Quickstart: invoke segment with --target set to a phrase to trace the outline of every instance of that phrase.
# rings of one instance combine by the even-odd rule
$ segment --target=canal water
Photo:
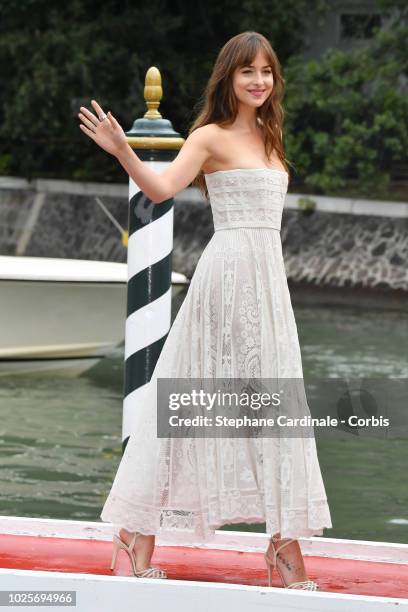
[[[121,456],[122,387],[123,381],[123,347],[118,347],[111,355],[78,378],[52,374],[0,377],[0,515],[82,520],[98,520]],[[318,454],[332,515],[333,528],[325,530],[324,535],[331,537],[408,543],[408,481],[407,477],[408,449],[405,436],[391,438],[348,435],[340,439],[317,437]],[[408,337],[408,314],[392,311],[368,311],[349,308],[294,306],[302,352],[305,382],[310,377],[371,377],[408,379],[407,345]],[[264,525],[245,525],[224,526],[226,529],[264,531]],[[173,301],[173,319],[184,296],[180,293]],[[405,393],[398,408],[405,413],[407,397]]]

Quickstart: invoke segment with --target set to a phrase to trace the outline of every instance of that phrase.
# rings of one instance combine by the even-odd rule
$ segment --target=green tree
[[[79,129],[77,115],[80,105],[89,105],[93,96],[117,116],[126,131],[145,111],[143,89],[146,70],[153,64],[162,72],[165,95],[160,108],[163,115],[172,120],[174,127],[185,136],[196,112],[195,106],[200,97],[219,49],[232,35],[248,29],[260,31],[271,40],[283,67],[287,87],[284,105],[286,109],[285,140],[287,158],[295,162],[294,181],[314,191],[341,193],[351,181],[362,194],[386,193],[394,164],[406,161],[407,139],[407,8],[404,0],[378,0],[379,11],[393,18],[387,31],[379,31],[367,49],[344,52],[329,49],[319,61],[305,62],[301,55],[304,14],[323,15],[329,5],[327,0],[288,0],[284,3],[271,0],[175,0],[171,2],[153,0],[148,4],[108,0],[102,3],[89,0],[73,0],[65,4],[53,0],[0,0],[0,64],[2,68],[2,86],[0,90],[0,173],[30,177],[35,176],[112,181],[125,181],[125,173],[116,162],[87,139]]]
[[[125,130],[130,129],[134,119],[145,112],[143,89],[146,70],[152,65],[157,65],[162,74],[165,96],[161,106],[161,113],[172,120],[175,128],[185,136],[194,116],[194,106],[201,94],[219,48],[232,36],[246,29],[258,30],[265,34],[278,50],[282,63],[300,47],[303,16],[306,10],[324,11],[325,0],[287,0],[284,4],[269,0],[178,0],[170,2],[155,0],[149,2],[72,0],[67,3],[48,0],[0,0],[0,64],[2,68],[2,86],[0,92],[0,173],[30,177],[34,176],[104,180],[125,180],[125,175],[119,165],[87,139],[79,129],[77,114],[80,105],[90,105],[90,99],[94,97],[115,114]]]
[[[298,56],[290,58],[286,67],[287,94],[285,107],[287,115],[285,146],[288,158],[295,160],[296,171],[295,180],[303,182],[315,192],[328,193],[341,193],[349,182],[354,183],[360,194],[382,196],[388,194],[393,166],[398,162],[407,164],[408,136],[408,30],[406,18],[406,8],[395,11],[389,29],[377,32],[369,47],[345,52],[329,48],[320,61],[305,62]],[[391,3],[384,2],[379,5],[384,12],[388,14]]]

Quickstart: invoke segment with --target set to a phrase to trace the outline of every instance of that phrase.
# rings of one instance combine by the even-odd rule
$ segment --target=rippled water
[[[51,375],[0,378],[0,514],[5,515],[84,520],[99,520],[100,513],[121,456],[123,350],[119,347],[111,356],[80,377],[73,379]],[[356,539],[408,542],[407,514],[408,492],[406,469],[408,462],[408,446],[405,439],[370,439],[351,435],[341,440],[323,438],[317,440],[320,463],[331,510],[334,529],[324,531],[326,536]],[[294,307],[302,351],[305,380],[310,376],[327,377],[389,377],[408,378],[407,348],[408,332],[408,316],[403,313],[331,308]],[[264,531],[263,525],[235,525],[228,528]],[[174,303],[173,320],[182,299],[181,294]]]

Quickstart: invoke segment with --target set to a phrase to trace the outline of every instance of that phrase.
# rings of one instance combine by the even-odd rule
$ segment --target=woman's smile
[[[262,97],[265,92],[265,90],[259,90],[253,89],[255,90],[248,90],[249,93],[255,97]]]

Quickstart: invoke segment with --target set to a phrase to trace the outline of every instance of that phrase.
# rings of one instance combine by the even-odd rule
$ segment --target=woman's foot
[[[152,555],[153,555],[155,544],[155,535],[148,535],[140,534],[136,539],[133,550],[136,563],[136,571],[143,571],[149,568]],[[127,531],[126,529],[122,528],[119,532],[119,536],[128,546],[130,543],[134,532]]]
[[[299,542],[295,540],[279,551],[277,555],[277,565],[285,585],[286,587],[292,583],[308,580],[303,558],[300,547]],[[280,539],[280,533],[273,535],[273,543],[270,541],[267,551],[267,555],[271,558],[273,558],[273,545],[276,549],[285,542],[289,540],[289,538]]]

